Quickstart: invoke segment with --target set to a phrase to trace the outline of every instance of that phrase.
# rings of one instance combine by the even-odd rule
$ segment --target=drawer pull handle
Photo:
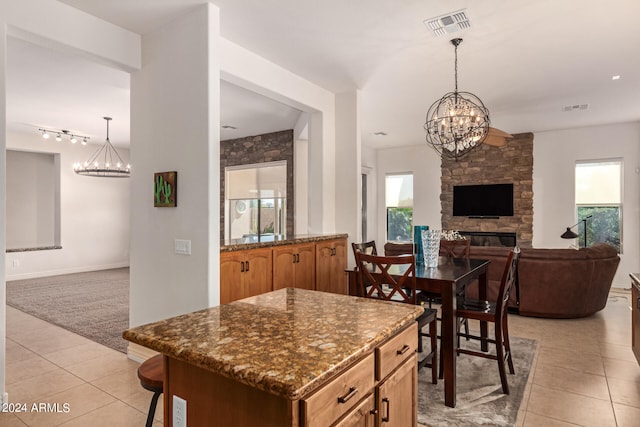
[[[349,391],[346,395],[338,397],[338,402],[343,404],[344,403],[345,403],[353,397],[354,397],[358,390],[356,387],[351,387],[350,386]]]
[[[406,344],[401,348],[403,349],[397,350],[397,355],[401,355],[407,352],[410,348],[410,346]]]
[[[243,260],[241,263],[241,272],[245,272],[245,263]]]
[[[386,416],[383,416],[382,418],[382,422],[389,422],[390,418],[390,402],[388,398],[383,398],[382,401],[383,404],[387,403],[386,404]]]
[[[248,272],[249,270],[249,261],[246,261],[246,267],[245,271]]]

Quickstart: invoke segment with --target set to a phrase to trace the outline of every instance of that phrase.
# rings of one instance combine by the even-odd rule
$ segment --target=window
[[[241,238],[249,242],[278,240],[282,236],[286,236],[286,184],[287,180],[286,161],[264,163],[231,167],[225,168],[225,224],[225,239],[236,239]]]
[[[622,161],[615,159],[611,160],[577,162],[575,172],[575,192],[578,223],[579,247],[590,246],[596,243],[607,243],[615,247],[618,253],[622,252],[621,230],[622,218]]]
[[[413,174],[395,174],[386,176],[385,188],[385,192],[387,223],[387,241],[412,242],[413,197]]]

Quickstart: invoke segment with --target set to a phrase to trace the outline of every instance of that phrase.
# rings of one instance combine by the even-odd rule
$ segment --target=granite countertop
[[[248,238],[244,238],[225,240],[221,241],[220,246],[220,252],[227,252],[257,248],[277,246],[304,243],[317,242],[319,241],[348,238],[348,234],[331,234],[321,235],[299,235],[284,237],[279,235],[271,236],[267,236],[268,241],[255,242]]]
[[[298,399],[321,386],[326,380],[342,371],[378,344],[413,322],[423,311],[423,307],[299,289],[287,288],[130,329],[123,333],[123,337],[132,342],[268,392],[294,400]]]

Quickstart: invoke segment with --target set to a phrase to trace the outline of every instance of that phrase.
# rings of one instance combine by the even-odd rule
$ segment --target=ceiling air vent
[[[589,104],[574,104],[576,105],[571,105],[562,107],[562,111],[565,112],[576,111],[585,110],[589,109]]]
[[[438,37],[454,33],[458,31],[465,30],[471,27],[471,25],[466,13],[465,9],[460,10],[423,21],[426,27],[432,32],[434,36]]]

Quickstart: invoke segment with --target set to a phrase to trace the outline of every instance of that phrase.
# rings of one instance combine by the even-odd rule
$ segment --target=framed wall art
[[[177,207],[177,171],[170,171],[168,172],[159,172],[154,174],[154,207]]]

